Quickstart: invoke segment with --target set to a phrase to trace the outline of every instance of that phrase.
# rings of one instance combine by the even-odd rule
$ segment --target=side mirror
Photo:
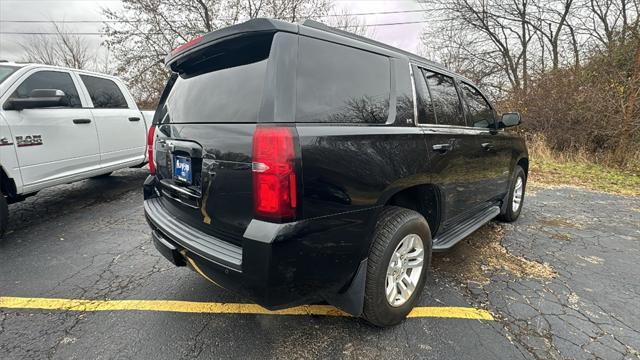
[[[501,119],[498,124],[498,128],[506,128],[515,126],[520,125],[522,121],[521,116],[519,113],[515,112],[510,112],[508,113],[504,113],[501,118]]]
[[[11,98],[6,101],[3,107],[4,110],[17,110],[41,108],[64,106],[68,105],[65,97],[65,93],[61,90],[53,89],[33,89],[27,98]]]

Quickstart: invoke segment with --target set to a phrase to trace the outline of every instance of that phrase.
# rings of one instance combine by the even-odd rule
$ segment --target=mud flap
[[[325,295],[325,300],[332,305],[353,316],[358,317],[362,315],[363,311],[367,266],[367,259],[364,259],[360,264],[355,275],[346,291],[341,293]]]

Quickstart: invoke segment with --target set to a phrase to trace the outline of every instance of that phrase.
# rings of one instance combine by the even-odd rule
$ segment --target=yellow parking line
[[[220,303],[161,300],[98,300],[42,298],[8,297],[0,297],[0,308],[11,309],[28,309],[61,310],[86,312],[103,311],[151,311],[191,313],[230,314],[297,315],[350,316],[331,305],[306,305],[275,311],[270,311],[256,304]],[[493,316],[486,310],[462,307],[416,307],[407,317],[428,317],[488,320],[494,320]]]
[[[479,320],[487,320],[491,321],[495,319],[489,311],[482,309],[463,307],[415,307],[408,315],[408,317],[429,317],[452,318],[470,319]]]

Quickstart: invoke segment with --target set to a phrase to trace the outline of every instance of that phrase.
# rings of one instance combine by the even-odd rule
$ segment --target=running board
[[[457,226],[448,230],[443,233],[438,235],[433,241],[433,245],[432,250],[435,252],[439,252],[448,250],[460,241],[469,235],[489,221],[497,216],[500,212],[500,208],[497,206],[492,206],[480,212],[464,222]]]

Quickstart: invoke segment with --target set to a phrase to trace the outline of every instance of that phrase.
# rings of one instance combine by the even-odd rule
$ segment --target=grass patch
[[[534,184],[538,183],[550,185],[569,185],[578,186],[593,190],[628,195],[640,196],[640,175],[615,169],[608,168],[597,164],[587,164],[575,162],[561,162],[536,159],[532,158],[530,166],[530,179]]]
[[[542,140],[529,141],[530,161],[530,179],[533,184],[556,185],[568,185],[581,187],[592,190],[627,195],[640,196],[640,172],[626,171],[594,163],[580,155],[570,156],[566,154],[556,156],[546,145]]]

